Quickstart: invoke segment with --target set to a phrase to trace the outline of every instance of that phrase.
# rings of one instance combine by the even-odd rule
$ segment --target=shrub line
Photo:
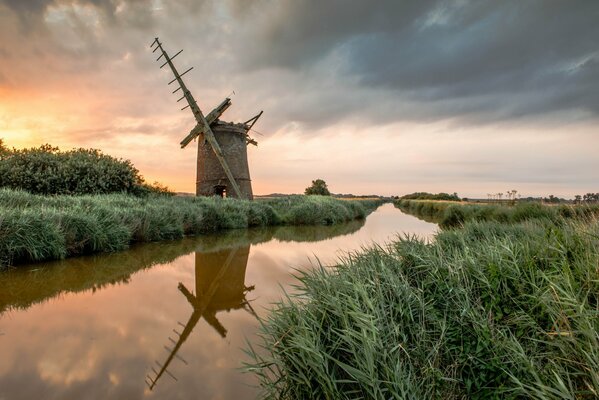
[[[22,191],[0,189],[0,267],[22,263],[56,259],[99,252],[110,252],[126,249],[131,243],[178,239],[188,235],[195,235],[229,229],[282,225],[330,225],[363,218],[381,204],[383,200],[344,201],[324,196],[296,196],[256,201],[199,197],[179,197],[159,196],[137,197],[125,194],[70,196],[47,196],[35,195]]]
[[[469,221],[493,221],[503,223],[515,223],[535,219],[544,219],[558,224],[567,219],[588,220],[599,217],[599,205],[595,204],[548,206],[537,203],[526,202],[518,203],[514,206],[490,204],[471,204],[447,201],[413,200],[402,199],[394,202],[395,206],[405,212],[427,221],[437,222],[442,228],[453,228],[458,227]]]

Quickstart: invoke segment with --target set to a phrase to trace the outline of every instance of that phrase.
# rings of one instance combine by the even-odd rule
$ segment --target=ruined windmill
[[[186,100],[188,104],[180,110],[190,108],[197,122],[196,126],[191,131],[180,143],[182,148],[186,147],[192,140],[198,138],[196,196],[225,196],[246,199],[253,199],[247,156],[247,145],[252,144],[257,146],[257,142],[249,137],[248,132],[262,115],[262,111],[244,123],[231,123],[220,121],[219,118],[232,103],[228,97],[206,116],[201,111],[196,101],[182,80],[182,76],[191,71],[193,66],[180,75],[172,61],[182,50],[170,58],[157,37],[151,44],[154,53],[160,49],[161,55],[157,58],[158,62],[164,57],[164,62],[160,68],[168,64],[174,75],[174,79],[170,81],[169,85],[177,81],[179,86],[173,93],[181,92],[183,96],[176,101]]]
[[[205,320],[224,339],[227,334],[227,330],[217,318],[217,313],[223,311],[244,310],[257,319],[258,317],[250,302],[246,298],[247,293],[254,290],[254,286],[245,286],[245,277],[250,247],[249,243],[238,247],[196,252],[195,257],[195,294],[190,291],[183,283],[179,283],[178,288],[192,307],[192,312],[188,320],[185,324],[177,322],[184,329],[180,332],[173,328],[174,338],[168,337],[170,344],[163,346],[167,353],[166,360],[162,363],[156,360],[157,370],[152,364],[151,371],[146,377],[145,382],[149,389],[153,390],[162,376],[166,374],[176,381],[176,377],[169,369],[175,358],[187,366],[188,363],[179,353],[185,342],[201,319]]]

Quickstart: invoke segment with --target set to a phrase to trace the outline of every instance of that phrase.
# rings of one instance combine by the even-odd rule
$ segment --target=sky
[[[192,114],[176,102],[167,68],[161,68],[149,46],[157,36],[170,54],[185,49],[174,61],[181,72],[194,66],[184,79],[205,114],[230,95],[233,103],[221,119],[240,123],[265,110],[252,135],[260,144],[248,149],[254,193],[300,193],[316,178],[324,179],[333,193],[400,195],[416,191],[447,192],[474,198],[514,189],[524,196],[554,195],[565,197],[599,191],[599,1],[509,0],[364,1],[347,0],[0,0],[0,136],[9,147],[23,148],[49,143],[65,150],[80,147],[101,149],[104,153],[131,160],[148,182],[158,181],[177,191],[194,192],[196,150],[191,146],[181,150],[178,143],[196,125]]]

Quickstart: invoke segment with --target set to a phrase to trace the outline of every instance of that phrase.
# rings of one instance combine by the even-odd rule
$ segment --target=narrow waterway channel
[[[255,337],[258,325],[257,318],[267,315],[269,305],[280,299],[284,290],[292,290],[295,271],[310,268],[316,258],[325,265],[332,265],[344,252],[357,250],[374,242],[384,243],[403,233],[429,237],[437,230],[437,226],[402,213],[390,204],[385,204],[362,221],[330,227],[281,227],[269,229],[232,231],[217,235],[189,238],[175,242],[140,245],[119,253],[71,259],[53,263],[39,264],[0,273],[0,399],[138,399],[142,398],[175,399],[254,399],[258,392],[251,375],[241,373],[239,369],[246,358],[242,348]]]

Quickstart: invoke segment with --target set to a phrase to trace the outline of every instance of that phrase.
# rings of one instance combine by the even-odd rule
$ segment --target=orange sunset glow
[[[6,1],[0,1],[0,136],[9,147],[22,148],[49,143],[62,149],[83,147],[101,149],[104,153],[131,160],[148,182],[158,181],[181,193],[195,191],[195,149],[180,149],[179,142],[196,125],[189,110],[182,111],[171,91],[169,71],[159,69],[148,44],[158,35],[170,53],[185,49],[176,61],[181,69],[195,68],[184,78],[205,114],[233,91],[232,106],[221,118],[241,122],[263,109],[265,113],[251,134],[260,145],[248,149],[254,193],[301,193],[313,178],[324,178],[334,193],[399,195],[415,191],[458,191],[462,196],[484,197],[487,192],[516,188],[523,196],[555,194],[569,198],[597,187],[599,159],[594,153],[599,143],[597,98],[599,61],[598,28],[583,6],[553,5],[544,11],[569,16],[572,27],[529,24],[537,9],[525,5],[513,19],[508,8],[499,4],[468,7],[467,1],[435,6],[423,4],[392,7],[385,12],[360,4],[339,8],[331,4],[318,6],[303,2],[187,1],[94,1],[78,0]]]
[[[273,399],[599,399],[599,0],[0,0],[0,400],[187,399],[234,400]]]

